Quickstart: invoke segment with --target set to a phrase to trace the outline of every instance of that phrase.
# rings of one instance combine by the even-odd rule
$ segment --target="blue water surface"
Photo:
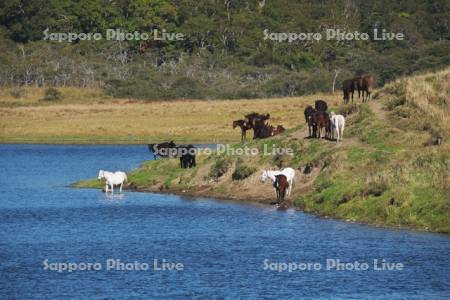
[[[107,299],[159,298],[180,299],[339,299],[385,299],[444,298],[450,296],[450,237],[446,235],[384,229],[329,220],[294,211],[278,211],[273,208],[204,199],[195,199],[170,195],[130,192],[110,197],[98,190],[70,188],[70,184],[81,179],[96,177],[99,169],[114,170],[130,170],[152,157],[143,145],[0,145],[0,299],[96,298]],[[45,269],[45,259],[49,263],[99,263],[102,269],[70,272]],[[275,263],[315,263],[322,266],[319,270],[288,271],[280,272],[274,270]],[[150,265],[149,270],[107,270],[107,259]],[[326,269],[326,259],[348,263],[367,263],[370,267],[365,271]],[[373,267],[373,259],[404,264],[403,270],[391,271],[376,271]],[[154,259],[183,264],[183,270],[153,270]]]

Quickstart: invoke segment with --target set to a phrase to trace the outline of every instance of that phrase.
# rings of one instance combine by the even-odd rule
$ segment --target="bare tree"
[[[335,91],[335,87],[337,78],[340,72],[340,69],[336,68],[334,71],[334,75],[332,87],[332,92],[334,95]]]

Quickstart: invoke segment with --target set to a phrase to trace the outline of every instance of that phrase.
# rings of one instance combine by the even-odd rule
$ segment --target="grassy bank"
[[[103,95],[100,90],[67,88],[60,89],[62,99],[53,101],[42,100],[45,88],[29,88],[24,90],[23,97],[19,99],[12,96],[13,89],[0,89],[0,142],[39,143],[142,143],[173,140],[180,142],[210,143],[239,141],[240,137],[239,129],[232,130],[231,122],[235,119],[242,118],[244,114],[255,111],[271,113],[273,125],[282,124],[289,129],[301,122],[304,106],[319,98],[335,104],[339,101],[340,95],[327,95],[321,94],[302,97],[243,100],[213,100],[145,101],[114,99]]]
[[[323,140],[305,139],[306,133],[301,116],[297,121],[296,126],[281,136],[249,143],[247,147],[263,148],[288,147],[294,150],[295,155],[268,155],[246,156],[220,155],[200,156],[197,168],[181,170],[176,159],[145,162],[142,166],[129,174],[130,183],[129,188],[145,191],[167,192],[270,203],[275,199],[270,185],[258,182],[262,169],[276,169],[289,166],[295,168],[297,172],[293,195],[288,201],[288,205],[315,214],[382,226],[405,227],[430,231],[450,233],[450,146],[445,142],[440,146],[424,147],[424,143],[437,134],[444,136],[444,141],[449,136],[447,114],[439,114],[440,110],[448,112],[449,106],[442,95],[449,95],[449,70],[438,73],[402,79],[391,84],[376,93],[375,100],[367,104],[335,108],[341,112],[347,114],[347,126],[344,142],[340,144]],[[100,183],[94,179],[77,183],[77,187],[101,187]],[[233,148],[244,147],[240,144],[233,144]]]

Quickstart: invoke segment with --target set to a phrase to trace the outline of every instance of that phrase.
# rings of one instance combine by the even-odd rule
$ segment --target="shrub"
[[[217,159],[213,165],[212,165],[208,175],[209,175],[210,178],[219,178],[225,174],[228,170],[230,166],[230,162],[231,163],[229,159],[224,157],[220,157],[222,158]]]
[[[303,197],[299,197],[294,199],[294,206],[301,210],[304,210],[306,207],[306,203],[304,198]]]
[[[206,97],[204,96],[210,92],[208,87],[193,79],[186,77],[180,77],[175,80],[171,78],[160,75],[147,80],[136,79],[126,80],[113,80],[108,82],[106,88],[106,93],[115,97],[145,99],[201,99]]]
[[[47,88],[44,93],[44,96],[43,100],[50,101],[55,101],[60,99],[61,98],[61,94],[60,91],[54,88]]]
[[[15,98],[17,99],[22,98],[26,95],[26,91],[24,89],[17,87],[15,88],[14,88],[10,91],[10,95]]]
[[[349,103],[350,104],[341,105],[341,106],[337,108],[336,113],[344,116],[348,116],[352,114],[357,113],[359,110],[359,106],[355,104]]]
[[[407,96],[403,95],[398,97],[393,97],[389,99],[386,106],[388,110],[392,110],[397,107],[400,106],[404,105],[406,102],[406,97]]]
[[[242,180],[250,176],[257,171],[255,167],[247,166],[242,164],[238,164],[232,175],[232,179],[235,180]]]
[[[286,165],[286,161],[287,159],[286,155],[282,155],[277,153],[274,157],[273,155],[273,162],[278,168],[282,168]]]

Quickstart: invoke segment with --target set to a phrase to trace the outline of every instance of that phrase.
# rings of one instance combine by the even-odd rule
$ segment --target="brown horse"
[[[353,78],[354,90],[355,88],[358,92],[358,98],[359,100],[361,96],[361,92],[363,91],[363,84],[362,77],[360,76]]]
[[[279,204],[284,201],[287,189],[289,188],[289,183],[286,176],[281,174],[279,175],[275,175],[275,178],[274,187],[276,191],[277,199],[277,204]]]
[[[285,132],[285,128],[281,125],[278,125],[274,130],[273,128],[272,135],[272,136],[280,134],[284,132]]]
[[[248,121],[240,119],[241,120],[237,120],[233,121],[233,129],[237,128],[235,127],[240,127],[241,131],[241,142],[247,141],[246,140],[246,131],[250,129],[252,129],[252,127],[250,123]]]
[[[375,81],[375,77],[373,75],[369,74],[367,75],[362,76],[361,82],[361,86],[362,92],[363,102],[368,101],[370,98],[372,90],[374,86]]]

